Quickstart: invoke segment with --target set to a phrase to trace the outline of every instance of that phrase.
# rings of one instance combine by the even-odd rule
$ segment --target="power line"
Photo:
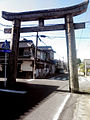
[[[33,26],[34,25],[35,26],[39,24],[25,24],[21,26]],[[12,27],[12,25],[9,25],[0,23],[1,26],[10,27]],[[85,21],[85,23],[90,23],[90,21]],[[52,24],[46,24],[49,25],[54,25]]]
[[[90,41],[90,37],[74,37],[77,39],[89,39]],[[53,39],[54,38],[67,38],[63,36],[59,36],[57,37],[57,36],[53,36]],[[30,37],[37,37],[33,35],[30,36],[21,36],[21,38]],[[8,39],[12,39],[10,38],[5,38]],[[48,37],[52,37],[52,36],[48,36]]]
[[[20,25],[23,26],[37,26],[37,24],[27,24],[25,25]]]
[[[64,36],[47,36],[45,37],[52,38],[67,38]],[[83,37],[79,36],[81,37],[74,37],[77,39],[90,39],[90,37]],[[28,37],[36,37],[36,35],[32,35],[28,36],[21,36],[21,38]],[[39,37],[40,37],[40,36],[39,35]]]
[[[85,23],[90,23],[90,21],[86,21]]]
[[[1,26],[10,27],[12,27],[12,25],[7,25],[0,23]]]
[[[47,46],[45,42],[42,41],[40,37],[39,38],[40,42],[41,42],[46,46]]]

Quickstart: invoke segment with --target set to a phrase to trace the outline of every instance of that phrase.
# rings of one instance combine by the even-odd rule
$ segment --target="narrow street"
[[[60,107],[66,98],[69,91],[68,88],[68,79],[67,75],[59,75],[61,76],[54,77],[50,79],[38,79],[34,80],[32,79],[17,79],[17,81],[16,85],[12,88],[10,89],[14,89],[20,91],[27,91],[27,93],[23,95],[23,94],[12,93],[6,92],[0,92],[0,120],[2,117],[2,120],[8,119],[11,120],[19,119],[22,120],[56,120],[57,116],[58,118],[59,116],[58,110],[61,109]],[[4,82],[1,82],[1,86],[3,83]],[[58,116],[57,114],[58,112]]]
[[[55,77],[53,77],[49,79],[42,79],[30,80],[26,80],[23,82],[31,84],[32,87],[32,84],[39,87],[39,89],[35,91],[33,92],[35,92],[35,96],[40,99],[42,95],[41,92],[42,91],[43,91],[43,95],[44,97],[39,101],[41,102],[36,103],[33,108],[33,109],[30,110],[30,108],[28,113],[27,111],[27,115],[23,117],[23,116],[21,117],[25,120],[30,120],[28,119],[33,120],[56,120],[59,116],[60,112],[59,114],[59,110],[61,113],[61,108],[62,110],[61,106],[64,101],[64,99],[66,99],[68,91],[69,93],[68,86],[68,76],[63,74],[61,75],[59,75]],[[33,101],[36,99],[31,100]],[[19,80],[20,82],[22,81],[20,80]],[[44,92],[43,90],[44,88]]]
[[[84,112],[84,118],[87,117],[87,112],[85,112],[87,108],[89,111],[89,108],[87,107],[87,103],[89,100],[90,86],[89,77],[79,77],[80,89],[83,92],[85,92],[85,94],[72,94],[69,92],[68,85],[69,82],[67,74],[62,74],[55,77],[53,77],[49,79],[35,79],[37,80],[31,79],[17,79],[17,82],[15,86],[12,87],[14,88],[10,88],[11,90],[22,91],[22,92],[24,91],[27,93],[23,94],[14,92],[12,93],[8,91],[9,92],[0,91],[0,119],[4,120],[8,119],[9,120],[50,120],[80,120],[79,118],[82,118]],[[0,83],[1,88],[3,88],[3,79],[0,79],[1,80]],[[83,102],[82,100],[83,97]]]

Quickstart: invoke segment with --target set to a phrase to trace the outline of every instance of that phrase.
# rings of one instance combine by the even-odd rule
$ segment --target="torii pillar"
[[[67,51],[68,65],[70,77],[69,83],[70,83],[69,87],[71,92],[78,92],[79,90],[78,76],[77,72],[76,55],[76,51],[75,36],[74,29],[80,29],[85,28],[85,23],[73,23],[73,17],[83,13],[87,10],[87,5],[88,7],[89,0],[85,0],[85,1],[77,5],[69,7],[63,8],[54,9],[46,10],[33,11],[25,12],[15,13],[11,13],[3,11],[2,13],[2,17],[7,20],[12,21],[15,23],[13,29],[5,29],[5,33],[11,33],[12,30],[12,36],[13,34],[11,46],[12,53],[11,54],[9,66],[10,72],[8,78],[8,83],[13,84],[11,83],[15,83],[16,79],[16,74],[18,51],[19,47],[18,45],[20,33],[31,32],[51,31],[60,30],[65,30],[66,32]],[[48,26],[44,25],[44,20],[52,19],[56,19],[59,18],[65,18],[65,24],[59,24]],[[30,27],[20,28],[20,22],[22,22],[23,21],[38,21],[39,23],[39,25],[35,27]]]
[[[75,35],[74,30],[73,17],[70,13],[68,16],[67,14],[65,18],[66,30],[66,35],[67,47],[68,61],[67,59],[68,63],[69,67],[68,65],[69,69],[69,80],[70,78],[69,84],[71,85],[69,85],[71,92],[78,92],[79,90],[79,83],[77,82],[78,80],[78,76],[77,63],[76,50]]]
[[[20,29],[21,21],[17,19],[15,20],[13,20],[12,33],[12,39],[10,43],[10,46],[11,52],[9,56],[8,72],[7,81],[7,86],[11,86],[16,82],[17,70],[17,63],[18,59],[19,45],[20,31]]]

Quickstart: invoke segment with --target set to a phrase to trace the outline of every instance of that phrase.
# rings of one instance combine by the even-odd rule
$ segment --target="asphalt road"
[[[67,75],[59,75],[61,76],[54,77],[50,79],[38,79],[34,80],[28,79],[17,79],[17,82],[14,87],[9,89],[14,90],[21,91],[25,91],[28,93],[24,94],[17,93],[5,92],[0,92],[0,119],[3,120],[56,120],[59,116],[59,115],[62,110],[61,105],[62,107],[64,106],[63,102],[65,102],[64,100],[69,98],[69,96],[67,96],[69,92],[68,87],[68,83],[69,83]],[[3,81],[1,81],[0,84],[0,88],[3,88]]]

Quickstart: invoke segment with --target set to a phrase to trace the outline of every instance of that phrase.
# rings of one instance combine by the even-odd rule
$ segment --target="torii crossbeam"
[[[65,30],[66,32],[66,36],[67,50],[67,54],[69,66],[70,76],[70,86],[71,92],[78,92],[79,90],[78,75],[77,71],[76,56],[76,51],[75,38],[74,29],[75,29],[85,28],[85,23],[73,23],[73,16],[76,16],[83,13],[87,10],[87,5],[88,7],[89,0],[86,0],[86,1],[80,4],[74,6],[62,8],[54,9],[45,10],[33,11],[26,12],[14,13],[7,12],[3,11],[2,13],[2,17],[7,20],[12,21],[13,21],[13,27],[9,29],[5,29],[5,33],[12,33],[12,37],[11,46],[12,53],[10,54],[9,67],[9,72],[7,80],[9,85],[11,85],[16,82],[16,77],[17,65],[18,53],[19,45],[20,31],[21,33],[28,32],[35,32],[44,31]],[[65,18],[65,24],[54,25],[50,26],[45,26],[44,24],[44,20],[52,19],[56,19],[58,18]],[[23,21],[38,21],[39,23],[40,24],[36,27],[30,27],[20,28],[21,22]]]

